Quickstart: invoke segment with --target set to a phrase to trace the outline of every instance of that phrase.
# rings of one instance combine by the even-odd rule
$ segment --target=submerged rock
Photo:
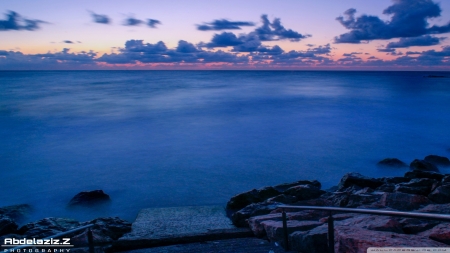
[[[412,170],[430,171],[436,172],[439,172],[438,168],[433,164],[429,162],[423,160],[415,159],[412,163],[411,161],[410,168]]]
[[[377,163],[377,165],[381,166],[392,167],[400,168],[403,167],[407,167],[408,165],[400,160],[396,158],[385,158]]]
[[[0,216],[0,236],[4,236],[3,235],[16,233],[18,226],[15,221],[8,217],[4,216]]]
[[[68,206],[89,206],[91,205],[104,203],[110,201],[110,196],[102,191],[103,190],[96,190],[92,191],[89,191],[81,192],[76,195],[72,198],[68,204]]]
[[[20,205],[16,205],[1,207],[0,210],[0,216],[5,216],[10,218],[15,221],[21,221],[27,217],[31,212],[32,211],[32,207],[30,205],[26,204],[18,204]]]
[[[428,162],[437,166],[450,166],[450,160],[446,157],[435,155],[429,155],[424,158],[424,161]]]

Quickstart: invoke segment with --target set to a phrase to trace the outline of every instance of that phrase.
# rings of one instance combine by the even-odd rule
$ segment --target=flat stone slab
[[[226,214],[224,207],[220,206],[190,206],[188,207],[156,208],[142,209],[139,213],[136,219],[132,224],[132,231],[126,234],[114,243],[113,247],[118,250],[132,249],[186,243],[235,238],[249,237],[254,236],[249,228],[236,228]]]

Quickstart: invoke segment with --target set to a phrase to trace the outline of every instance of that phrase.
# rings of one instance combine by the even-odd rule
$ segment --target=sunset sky
[[[414,0],[329,0],[307,1],[291,0],[275,1],[263,0],[193,1],[177,0],[128,1],[108,0],[91,1],[86,0],[68,1],[40,0],[2,0],[0,7],[0,70],[121,69],[307,69],[365,70],[450,70],[450,42],[448,38],[450,31],[450,1]]]

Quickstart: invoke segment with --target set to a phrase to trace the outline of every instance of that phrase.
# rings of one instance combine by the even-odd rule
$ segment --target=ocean
[[[450,76],[447,72],[377,72],[315,71],[28,71],[0,71],[0,206],[29,203],[34,209],[29,221],[47,217],[67,217],[83,221],[102,216],[118,216],[132,222],[141,208],[201,205],[224,205],[235,194],[255,188],[300,180],[319,180],[325,189],[337,184],[346,172],[358,172],[369,177],[401,176],[409,169],[377,167],[376,162],[388,157],[395,157],[409,164],[415,158],[421,159],[430,154],[450,157],[450,78],[427,78],[428,74]],[[112,197],[109,205],[93,208],[67,209],[67,204],[77,192],[101,189]],[[449,173],[449,169],[441,168],[442,172]]]

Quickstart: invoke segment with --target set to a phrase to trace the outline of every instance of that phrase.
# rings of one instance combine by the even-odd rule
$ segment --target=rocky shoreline
[[[316,181],[301,181],[256,189],[236,195],[227,204],[227,211],[230,218],[237,227],[250,227],[256,237],[266,238],[272,242],[276,242],[284,246],[284,240],[280,205],[327,206],[420,212],[429,213],[450,214],[450,174],[443,174],[439,172],[439,167],[449,166],[450,162],[446,157],[428,156],[423,160],[416,159],[411,164],[403,177],[370,178],[357,173],[348,173],[344,175],[337,186],[326,191],[322,190],[320,182]],[[450,247],[450,224],[445,222],[409,218],[391,217],[360,214],[345,213],[334,215],[335,223],[335,252],[366,252],[368,247]],[[284,209],[287,213],[290,249],[302,252],[327,252],[328,212],[310,210],[302,211]],[[404,163],[394,158],[381,160],[379,165],[406,168]]]
[[[450,174],[442,174],[439,169],[450,165],[449,158],[431,155],[422,160],[416,159],[409,166],[394,157],[381,160],[378,165],[405,169],[406,173],[401,177],[370,178],[357,173],[348,173],[342,177],[338,185],[327,190],[322,190],[320,181],[304,180],[256,189],[233,196],[226,205],[227,214],[235,226],[249,228],[256,237],[264,238],[284,246],[281,212],[279,205],[310,205],[422,212],[429,213],[450,214]],[[405,246],[450,247],[450,224],[445,222],[408,218],[403,218],[346,213],[334,215],[335,223],[335,252],[365,252],[368,247]],[[95,224],[91,229],[96,243],[102,246],[99,251],[111,251],[111,245],[125,234],[131,232],[131,223],[116,217],[99,218],[84,222],[63,218],[46,218],[18,226],[32,210],[31,206],[24,204],[0,208],[0,242],[7,238],[43,238],[89,224]],[[289,245],[291,249],[301,252],[327,252],[327,225],[328,213],[323,211],[302,211],[285,209],[288,219]],[[101,190],[78,193],[69,203],[68,207],[101,204],[110,201],[110,197]],[[88,243],[87,231],[83,230],[70,236],[72,244],[78,247],[86,247]],[[80,248],[81,253],[87,249]],[[74,248],[71,252],[78,252]]]

